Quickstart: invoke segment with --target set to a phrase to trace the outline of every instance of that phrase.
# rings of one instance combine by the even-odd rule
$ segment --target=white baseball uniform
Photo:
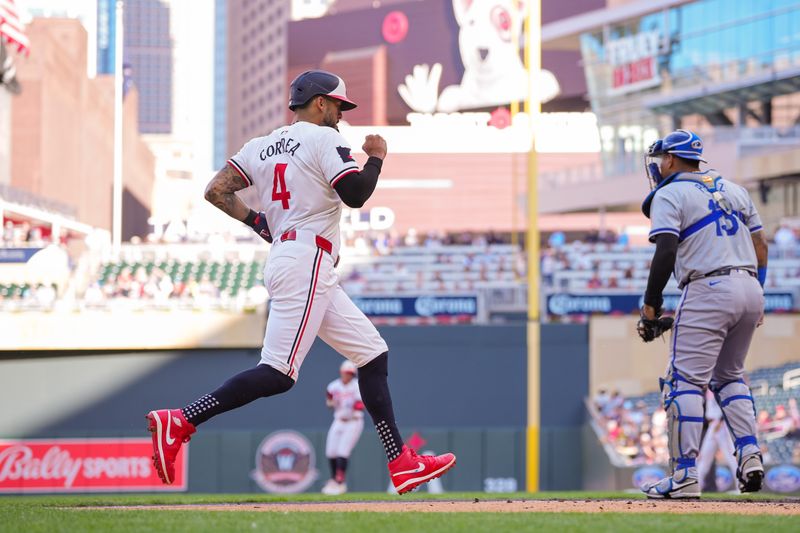
[[[709,389],[706,393],[705,417],[708,422],[708,428],[701,444],[697,460],[698,477],[702,483],[710,468],[717,450],[721,451],[727,467],[731,471],[731,475],[735,477],[738,466],[732,439],[727,426],[723,420],[723,413],[713,394]]]
[[[327,386],[327,398],[333,402],[334,420],[328,432],[326,443],[326,457],[331,458],[341,457],[348,458],[358,441],[363,430],[364,422],[363,412],[364,408],[359,389],[357,379],[353,378],[347,385],[340,378],[333,381]]]
[[[248,142],[228,163],[240,174],[248,186],[256,186],[274,241],[264,272],[264,280],[272,299],[262,352],[261,363],[269,365],[296,380],[303,361],[317,336],[360,368],[387,350],[387,345],[374,326],[344,292],[334,269],[340,248],[340,223],[342,204],[334,185],[359,170],[346,140],[333,128],[300,121]]]

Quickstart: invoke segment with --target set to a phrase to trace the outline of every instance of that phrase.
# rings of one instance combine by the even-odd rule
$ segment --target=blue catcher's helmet
[[[703,143],[699,136],[689,130],[678,129],[651,144],[645,156],[645,167],[647,178],[650,183],[651,191],[645,200],[642,207],[643,212],[649,219],[650,206],[656,191],[673,180],[670,176],[662,176],[661,174],[658,160],[668,154],[684,159],[708,162],[702,157]]]
[[[658,157],[667,154],[671,154],[684,159],[697,160],[706,163],[707,161],[702,157],[703,147],[703,143],[699,136],[689,130],[679,129],[669,134],[662,139],[657,140],[649,147],[647,156],[652,157]]]

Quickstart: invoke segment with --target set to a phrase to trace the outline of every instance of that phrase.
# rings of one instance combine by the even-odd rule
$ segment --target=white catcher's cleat
[[[737,471],[737,476],[739,483],[739,488],[742,493],[756,492],[761,490],[764,476],[764,471],[761,454],[759,453],[754,453],[749,455],[744,456]]]
[[[697,478],[688,476],[688,471],[684,470],[681,474],[676,473],[655,483],[642,485],[641,489],[649,498],[658,499],[675,499],[698,498],[701,496],[701,489]]]

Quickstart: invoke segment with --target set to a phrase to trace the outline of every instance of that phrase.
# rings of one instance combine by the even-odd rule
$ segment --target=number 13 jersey
[[[305,230],[313,232],[332,242],[335,256],[340,246],[340,223],[342,203],[334,187],[341,179],[346,179],[349,174],[360,171],[352,155],[350,146],[341,134],[333,128],[301,121],[278,129],[268,135],[250,140],[228,162],[241,176],[248,186],[256,186],[273,237],[278,240],[284,232],[295,230]]]
[[[713,169],[701,172],[687,172],[679,174],[669,183],[658,190],[652,202],[650,240],[655,243],[655,235],[668,233],[678,236],[679,243],[674,270],[675,277],[681,290],[689,282],[721,268],[730,267],[742,268],[756,272],[757,264],[751,233],[763,230],[761,219],[746,189],[732,182],[722,179]],[[717,201],[704,183],[714,184],[727,205],[723,206]]]

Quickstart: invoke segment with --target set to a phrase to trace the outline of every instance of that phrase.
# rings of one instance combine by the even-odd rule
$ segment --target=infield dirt
[[[420,501],[398,502],[376,501],[368,502],[358,501],[289,503],[266,503],[179,505],[116,506],[106,507],[83,507],[83,509],[146,510],[174,510],[179,511],[194,510],[240,512],[373,512],[379,513],[392,512],[406,513],[411,512],[442,513],[446,512],[543,513],[652,513],[754,515],[762,514],[777,515],[800,515],[800,502],[723,501],[637,500],[516,500],[484,501],[476,499],[471,501]]]

